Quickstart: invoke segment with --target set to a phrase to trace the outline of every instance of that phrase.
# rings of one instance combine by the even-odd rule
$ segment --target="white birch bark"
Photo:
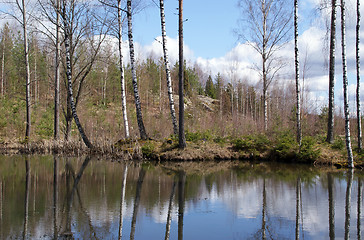
[[[165,69],[166,72],[167,88],[169,100],[169,103],[171,115],[174,134],[178,135],[178,129],[175,111],[173,95],[172,84],[171,76],[170,71],[170,67],[168,54],[166,34],[165,23],[164,2],[165,1],[161,0],[160,1],[160,9],[161,23],[162,37],[162,41],[164,57]]]
[[[29,56],[29,48],[28,43],[27,28],[26,7],[25,2],[26,1],[22,0],[22,9],[19,10],[21,10],[23,19],[22,19],[24,39],[24,50],[25,62],[26,74],[25,78],[26,82],[25,87],[26,85],[26,130],[25,137],[27,141],[28,141],[30,137],[31,121],[31,106],[30,85],[30,77]]]
[[[357,0],[357,15],[356,36],[356,60],[357,80],[356,96],[357,110],[357,128],[358,134],[357,138],[358,142],[358,150],[361,151],[362,149],[362,138],[361,117],[361,112],[360,107],[361,109],[360,98],[360,47],[359,49],[360,43],[360,0]]]
[[[54,138],[55,140],[59,140],[60,134],[59,135],[60,129],[59,125],[60,99],[60,14],[60,0],[57,0],[56,3],[56,45],[55,66],[55,74],[54,101]]]
[[[335,74],[335,57],[336,35],[336,10],[337,2],[336,0],[332,0],[331,22],[330,45],[329,67],[329,99],[328,126],[327,137],[326,141],[330,143],[334,142],[334,110],[335,106],[334,101],[334,96]]]
[[[125,134],[125,138],[129,138],[130,137],[128,120],[127,116],[126,99],[125,83],[124,70],[123,64],[122,43],[122,17],[121,0],[118,0],[118,37],[119,57],[119,65],[121,76],[120,75],[121,90],[122,110],[123,114],[124,128]]]
[[[297,137],[297,141],[300,146],[301,146],[302,135],[301,126],[301,118],[300,120],[301,112],[301,107],[300,92],[299,71],[299,59],[298,38],[298,0],[294,0],[294,32],[295,52],[295,70],[296,90],[296,111]]]
[[[88,148],[93,148],[93,147],[87,136],[84,131],[77,114],[75,103],[73,95],[72,80],[71,58],[70,49],[70,30],[68,24],[68,19],[63,14],[64,30],[64,40],[66,56],[66,69],[68,93],[68,98],[73,118],[81,136],[85,144]]]
[[[345,125],[345,127],[346,145],[348,157],[348,165],[349,169],[354,167],[353,160],[353,155],[351,146],[350,133],[349,111],[348,96],[348,86],[347,71],[346,50],[346,44],[345,13],[345,0],[341,0],[341,24],[342,50],[342,54],[343,76],[343,81],[344,103]]]
[[[127,0],[127,7],[128,29],[129,46],[130,54],[130,60],[132,76],[132,80],[133,84],[134,94],[136,109],[137,121],[141,139],[145,140],[146,139],[148,138],[146,132],[143,121],[142,115],[140,98],[138,88],[137,78],[136,74],[135,63],[135,55],[132,30],[132,15],[131,4],[131,0]]]

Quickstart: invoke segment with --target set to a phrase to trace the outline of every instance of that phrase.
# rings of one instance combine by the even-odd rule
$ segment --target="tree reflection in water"
[[[180,171],[178,174],[178,240],[182,240],[183,238],[183,228],[184,222],[183,224],[184,219],[185,201],[185,192],[186,178],[186,174],[184,171]]]
[[[354,170],[353,169],[349,169],[347,173],[347,184],[346,195],[345,214],[345,240],[346,240],[350,239],[350,219],[351,201],[351,195],[353,178],[353,174]]]
[[[25,165],[26,173],[25,190],[24,209],[24,220],[23,235],[23,239],[26,239],[27,237],[28,231],[28,227],[29,201],[29,197],[30,179],[30,165],[29,161],[28,156],[25,156]]]
[[[333,187],[334,183],[333,182],[333,178],[332,173],[328,173],[327,175],[328,181],[328,193],[329,211],[329,236],[330,240],[334,240],[335,238],[335,209],[334,196]]]
[[[59,157],[56,155],[54,155],[53,160],[53,238],[56,239],[57,239],[58,235],[57,224],[57,217],[58,207],[57,203],[58,197],[58,163]]]
[[[139,175],[137,183],[136,192],[134,203],[134,206],[132,219],[131,228],[130,239],[133,240],[135,236],[136,220],[140,202],[141,192],[144,179],[145,175],[145,170],[142,166],[139,172]]]
[[[123,173],[122,184],[121,191],[120,208],[120,213],[119,226],[119,230],[118,239],[120,240],[122,239],[122,235],[123,217],[123,205],[125,197],[126,187],[126,180],[127,178],[128,166],[126,162],[124,168]]]
[[[361,211],[362,193],[362,184],[360,176],[358,179],[358,192],[357,209],[357,239],[360,240],[361,238]]]
[[[173,199],[174,199],[176,184],[176,177],[174,177],[174,179],[170,196],[168,210],[166,226],[165,239],[165,240],[169,240],[170,232],[170,228],[172,217],[171,213],[172,211]]]

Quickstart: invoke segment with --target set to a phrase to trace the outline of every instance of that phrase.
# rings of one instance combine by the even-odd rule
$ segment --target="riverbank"
[[[305,137],[300,148],[289,135],[284,136],[280,136],[279,140],[269,140],[265,135],[245,136],[238,138],[211,138],[205,134],[197,133],[187,133],[187,146],[184,150],[178,149],[178,139],[172,137],[160,140],[140,140],[136,139],[120,140],[115,143],[111,143],[102,140],[94,142],[94,149],[89,149],[80,141],[71,141],[67,142],[61,141],[44,140],[40,141],[27,143],[19,141],[9,141],[0,143],[0,154],[57,154],[67,156],[93,155],[108,158],[115,160],[139,160],[176,161],[216,161],[231,160],[275,162],[286,162],[319,165],[333,165],[339,168],[347,166],[346,153],[344,141],[338,138],[332,145],[328,144],[320,138]],[[359,154],[354,150],[355,158],[355,167],[362,169],[364,166],[364,153]]]

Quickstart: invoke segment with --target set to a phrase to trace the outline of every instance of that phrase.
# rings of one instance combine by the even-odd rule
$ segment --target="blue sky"
[[[184,2],[184,18],[189,20],[184,23],[184,42],[193,50],[195,57],[211,58],[223,56],[235,46],[237,42],[237,38],[233,33],[234,28],[236,28],[239,15],[239,10],[237,7],[237,1],[233,0],[224,1],[218,0],[203,0],[193,1],[189,0]],[[134,17],[135,40],[143,45],[151,43],[154,38],[161,35],[160,19],[159,10],[155,4],[151,4],[150,7],[141,12]],[[178,34],[178,0],[165,0],[166,25],[167,35],[172,38],[177,38]]]
[[[185,57],[191,63],[196,63],[208,73],[214,75],[218,72],[225,74],[226,79],[229,83],[229,70],[234,69],[236,78],[240,80],[247,79],[250,84],[259,86],[259,77],[257,73],[251,70],[252,66],[260,63],[259,55],[245,43],[239,40],[234,31],[238,26],[238,20],[241,16],[238,6],[238,0],[228,0],[224,1],[214,0],[200,0],[196,1],[184,0],[184,18],[188,20],[184,24]],[[330,18],[330,8],[320,14],[317,9],[320,0],[301,0],[299,6],[299,45],[302,70],[303,60],[306,54],[309,68],[306,74],[306,88],[309,92],[310,98],[319,105],[327,103],[328,73],[324,63],[329,53],[323,50],[325,45],[325,22]],[[154,3],[134,17],[134,28],[135,40],[144,49],[144,53],[151,52],[161,54],[161,46],[153,40],[161,35],[159,9]],[[354,100],[355,88],[355,4],[356,0],[346,0],[347,8],[347,42],[348,66],[351,100]],[[177,12],[178,0],[165,0],[167,36],[169,37],[169,46],[172,63],[176,59],[178,52],[178,17]],[[336,63],[336,97],[339,102],[342,98],[342,76],[340,34],[340,8],[338,8]],[[293,42],[291,41],[279,54],[288,60],[289,64],[286,82],[291,80],[294,68],[293,63]],[[361,49],[364,50],[364,38],[361,42]],[[364,0],[361,5],[363,13]],[[363,26],[361,36],[364,36]]]

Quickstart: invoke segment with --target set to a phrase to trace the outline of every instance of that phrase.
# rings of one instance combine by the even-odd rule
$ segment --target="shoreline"
[[[302,156],[295,148],[285,152],[278,151],[276,145],[270,144],[260,147],[254,146],[238,148],[233,142],[217,143],[209,141],[199,141],[187,142],[187,146],[184,150],[180,150],[175,140],[169,139],[163,141],[157,140],[144,140],[130,139],[128,140],[120,140],[113,144],[109,144],[105,143],[97,145],[92,149],[88,149],[82,142],[57,142],[52,140],[27,143],[16,142],[0,143],[0,154],[7,155],[29,154],[30,155],[57,155],[74,157],[81,156],[90,155],[98,157],[102,157],[113,160],[129,160],[134,161],[141,160],[165,162],[193,162],[216,161],[228,161],[269,162],[293,163],[320,166],[334,166],[337,168],[343,168],[347,167],[346,158],[342,151],[332,149],[325,144],[316,144],[313,150],[320,154],[314,155]],[[364,169],[364,163],[362,155],[358,155],[355,159],[355,169]]]

